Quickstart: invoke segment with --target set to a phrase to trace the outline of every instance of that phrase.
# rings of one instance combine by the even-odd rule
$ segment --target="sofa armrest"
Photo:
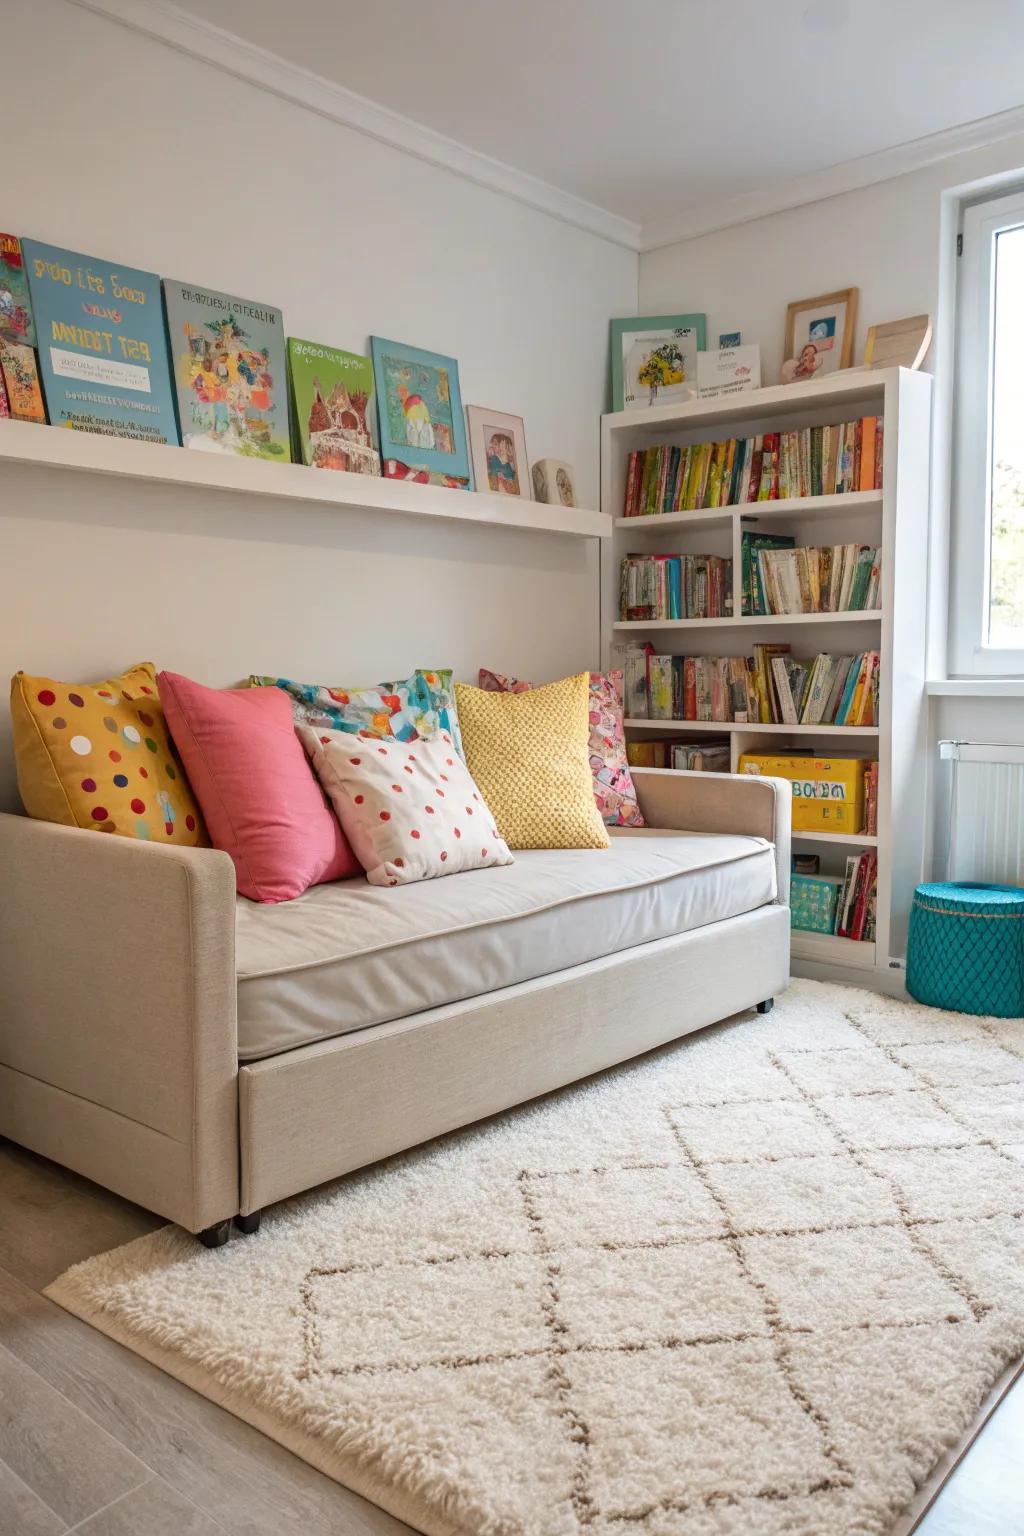
[[[777,872],[778,902],[789,903],[792,787],[788,780],[761,776],[633,768],[631,773],[644,819],[649,826],[700,832],[736,833],[761,837],[774,844]]]
[[[195,1231],[238,1211],[236,978],[234,965],[235,875],[226,853],[154,844],[0,814],[0,1132]]]

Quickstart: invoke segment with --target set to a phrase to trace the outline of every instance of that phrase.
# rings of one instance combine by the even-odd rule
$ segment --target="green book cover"
[[[373,445],[371,430],[374,379],[372,361],[367,357],[296,338],[287,338],[287,358],[297,461],[316,468],[337,469],[379,476],[381,463]]]

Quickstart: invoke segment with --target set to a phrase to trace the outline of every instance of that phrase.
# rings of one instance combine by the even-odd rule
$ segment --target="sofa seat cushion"
[[[611,829],[610,849],[526,850],[509,866],[470,871],[445,879],[389,888],[352,880],[314,887],[290,903],[263,906],[239,897],[236,927],[239,1059],[253,1060],[559,971],[621,950],[733,917],[774,901],[776,890],[774,853],[770,843],[754,837],[641,829]]]

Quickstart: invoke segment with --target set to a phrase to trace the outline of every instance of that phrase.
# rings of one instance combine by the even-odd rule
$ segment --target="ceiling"
[[[485,155],[632,222],[646,226],[711,203],[716,204],[1016,107],[1024,100],[1024,2],[1018,0],[682,0],[343,0],[179,0],[180,8]]]

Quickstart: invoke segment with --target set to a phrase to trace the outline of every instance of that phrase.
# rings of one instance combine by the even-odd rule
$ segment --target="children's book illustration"
[[[154,274],[26,239],[22,249],[39,352],[39,365],[51,425],[161,444],[178,444],[160,293],[160,278]]]
[[[177,281],[164,280],[168,326],[183,444],[190,448],[290,461],[283,323],[281,312],[275,308]]]
[[[371,428],[374,379],[372,363],[368,357],[289,337],[287,347],[294,422],[300,461],[313,467],[376,475],[380,474],[380,459],[373,446]]]

